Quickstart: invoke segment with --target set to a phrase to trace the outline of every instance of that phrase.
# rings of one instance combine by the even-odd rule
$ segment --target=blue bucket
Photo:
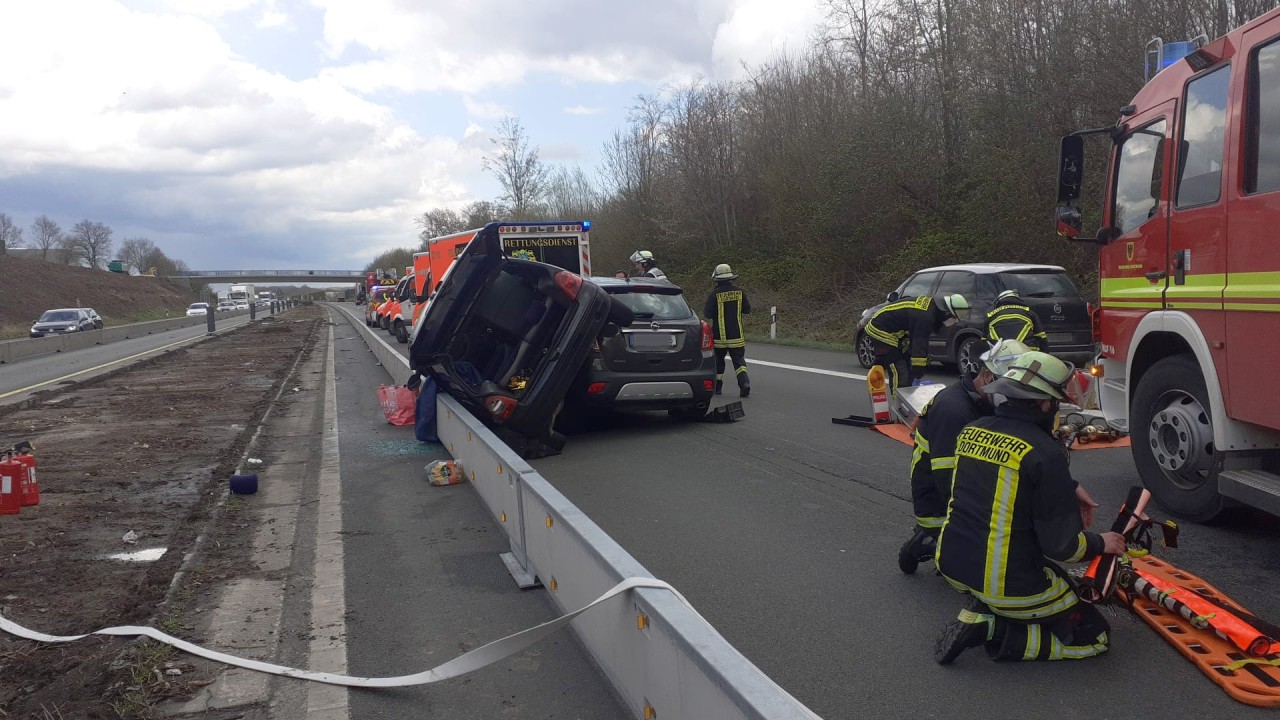
[[[256,493],[258,489],[258,474],[248,474],[246,475],[232,475],[229,480],[231,493],[243,495]]]

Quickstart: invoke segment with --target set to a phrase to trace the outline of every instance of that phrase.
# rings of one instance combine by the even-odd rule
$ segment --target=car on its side
[[[964,295],[971,305],[970,317],[949,328],[942,328],[929,338],[930,360],[945,364],[956,364],[962,371],[976,372],[979,358],[988,346],[984,336],[986,315],[993,307],[996,296],[1004,290],[1014,289],[1019,292],[1022,303],[1034,311],[1047,334],[1050,354],[1080,365],[1089,362],[1095,354],[1089,304],[1079,293],[1063,267],[1050,265],[1001,263],[972,263],[925,268],[914,273],[886,297],[886,302],[864,310],[856,329],[855,346],[859,362],[866,369],[874,364],[874,346],[864,330],[875,311],[891,302],[923,296],[958,293]]]
[[[565,411],[579,419],[594,412],[617,409],[664,410],[677,417],[699,419],[705,416],[713,398],[715,375],[715,360],[711,328],[689,306],[680,287],[668,281],[644,277],[620,279],[611,277],[593,277],[589,280],[631,310],[635,320],[612,336],[597,338],[566,399]]]
[[[82,308],[60,308],[45,311],[33,324],[30,330],[30,337],[38,338],[47,336],[95,330],[93,319]]]
[[[95,329],[101,329],[104,327],[104,323],[100,315],[92,308],[78,308],[85,312],[93,322]]]
[[[526,458],[560,452],[565,438],[552,428],[565,397],[598,336],[610,334],[605,325],[613,323],[612,330],[632,323],[632,312],[597,285],[557,266],[504,256],[498,233],[499,223],[491,223],[478,232],[454,264],[418,322],[410,349],[410,364],[415,372],[431,376],[452,396],[498,433],[506,443]]]
[[[195,316],[202,317],[206,316],[210,308],[209,304],[204,302],[199,302],[190,304],[186,311],[186,316],[191,317]]]

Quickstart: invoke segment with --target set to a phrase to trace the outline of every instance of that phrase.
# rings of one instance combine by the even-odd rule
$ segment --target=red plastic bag
[[[394,426],[414,425],[415,417],[416,393],[404,386],[395,385],[391,386],[381,385],[378,391],[378,397],[387,421]]]

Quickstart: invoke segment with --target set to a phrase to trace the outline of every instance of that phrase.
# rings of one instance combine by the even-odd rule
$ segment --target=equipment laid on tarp
[[[918,415],[918,411],[945,385],[929,383],[911,387],[899,387],[896,393],[891,395],[883,367],[875,364],[868,372],[866,377],[867,389],[873,414],[869,416],[849,415],[842,418],[832,417],[832,423],[857,427],[869,427],[896,422],[905,422],[896,407],[903,402],[899,399],[905,394],[930,388],[935,388],[926,392],[923,401],[917,400],[911,402],[912,406],[919,405],[911,417]]]
[[[1280,707],[1280,627],[1257,617],[1199,577],[1150,554],[1158,528],[1163,546],[1177,548],[1177,525],[1169,521],[1157,524],[1143,513],[1151,495],[1147,490],[1134,486],[1111,529],[1124,535],[1129,548],[1125,556],[1103,555],[1093,561],[1078,584],[1078,593],[1083,601],[1096,603],[1118,598],[1228,694],[1240,702],[1261,707]]]

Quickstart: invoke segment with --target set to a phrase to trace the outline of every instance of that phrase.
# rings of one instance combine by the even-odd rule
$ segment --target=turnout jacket
[[[931,296],[924,296],[919,298],[893,302],[883,307],[874,314],[865,329],[866,334],[878,342],[891,348],[901,348],[904,342],[910,343],[906,353],[910,360],[912,377],[921,377],[928,364],[930,335],[944,322],[945,314],[938,309]]]
[[[1005,303],[997,306],[986,314],[986,330],[989,341],[994,344],[1003,339],[1011,339],[1020,341],[1035,349],[1048,352],[1047,334],[1044,330],[1035,312],[1028,306],[1015,303]]]
[[[913,436],[914,446],[910,472],[913,496],[918,488],[936,488],[938,493],[936,515],[917,516],[917,523],[924,528],[941,528],[945,518],[946,504],[950,496],[951,481],[956,462],[955,452],[957,437],[965,426],[981,417],[989,416],[994,411],[985,396],[977,391],[971,378],[966,377],[940,391],[921,411]],[[924,509],[917,507],[919,513]]]
[[[745,336],[741,315],[751,313],[751,306],[746,293],[728,280],[717,281],[715,288],[708,296],[704,305],[704,314],[712,328],[713,343],[715,348],[741,348],[746,346]]]
[[[1104,546],[1100,534],[1084,531],[1065,449],[1047,432],[1035,424],[1031,411],[1005,404],[996,408],[994,416],[978,419],[963,429],[957,440],[951,503],[938,541],[937,569],[954,585],[988,604],[995,613],[1014,619],[1032,621],[1054,615],[1075,605],[1079,600],[1070,584],[1047,564],[1046,558],[1061,562],[1078,562],[1097,556]]]

